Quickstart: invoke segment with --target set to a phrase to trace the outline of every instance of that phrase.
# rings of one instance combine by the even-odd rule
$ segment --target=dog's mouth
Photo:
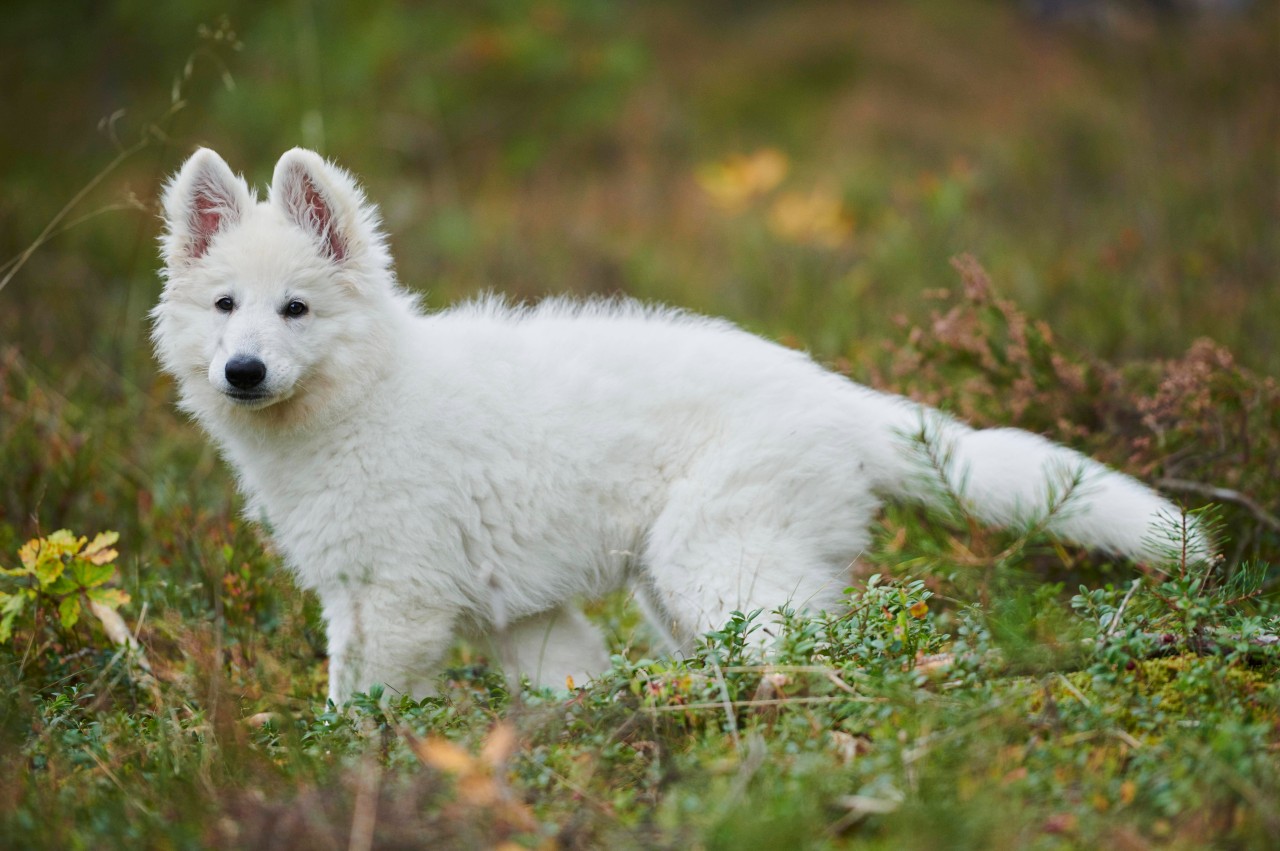
[[[246,407],[263,407],[276,399],[272,394],[261,391],[227,390],[223,390],[224,395],[238,405]]]

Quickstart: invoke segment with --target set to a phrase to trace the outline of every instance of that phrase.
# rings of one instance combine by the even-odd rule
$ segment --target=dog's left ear
[[[287,217],[312,237],[323,255],[338,263],[343,263],[359,249],[361,241],[361,212],[364,205],[364,195],[347,172],[327,162],[318,153],[300,148],[295,148],[282,155],[275,168],[269,195],[271,203],[283,211]]]

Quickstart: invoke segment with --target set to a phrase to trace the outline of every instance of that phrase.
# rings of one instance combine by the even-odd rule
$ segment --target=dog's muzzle
[[[260,388],[267,374],[266,364],[259,358],[254,356],[237,355],[227,361],[224,371],[227,382],[233,389],[226,394],[237,400],[250,401],[261,400],[265,395]]]

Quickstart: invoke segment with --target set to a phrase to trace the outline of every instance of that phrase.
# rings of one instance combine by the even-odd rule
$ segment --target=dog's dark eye
[[[297,300],[293,300],[286,305],[284,312],[286,316],[293,317],[298,317],[304,315],[308,312],[309,308],[304,302]]]
[[[234,309],[235,305],[234,301],[230,297],[224,296],[215,301],[215,306],[220,312],[229,313]]]

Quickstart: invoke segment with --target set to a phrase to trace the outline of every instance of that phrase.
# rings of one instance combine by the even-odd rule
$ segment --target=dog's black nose
[[[259,358],[252,356],[237,355],[228,360],[224,370],[227,381],[234,387],[243,390],[251,389],[259,385],[266,376],[267,370],[265,363]]]

